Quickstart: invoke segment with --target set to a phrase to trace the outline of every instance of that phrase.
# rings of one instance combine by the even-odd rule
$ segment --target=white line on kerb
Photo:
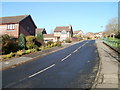
[[[52,65],[36,73],[29,76],[28,78],[34,77],[35,76],[51,68],[55,66],[55,64],[52,64]]]

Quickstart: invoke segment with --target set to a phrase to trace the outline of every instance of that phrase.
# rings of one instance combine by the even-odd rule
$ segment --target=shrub
[[[25,50],[26,55],[27,54],[31,52],[31,50],[29,49],[27,50]]]
[[[8,59],[16,55],[14,54],[16,53],[11,52],[11,53],[3,56],[2,58],[4,59]]]
[[[32,49],[34,45],[34,42],[26,42],[26,45],[27,49]]]
[[[34,52],[36,51],[36,49],[32,49],[29,51]]]
[[[2,54],[9,54],[11,52],[16,52],[18,49],[18,44],[15,40],[11,40],[11,39],[7,41],[3,44],[2,45]]]
[[[33,41],[34,43],[35,38],[36,40],[35,36],[26,36],[26,41],[29,42]]]
[[[10,38],[10,36],[6,34],[4,35],[2,35],[1,38],[3,43],[9,40]]]
[[[53,41],[49,41],[48,40],[47,45],[49,45],[53,44]]]
[[[57,43],[57,46],[61,46],[62,44],[62,42],[60,41],[55,42]]]
[[[50,48],[51,48],[51,47],[50,43],[47,47]]]
[[[64,41],[67,43],[71,43],[72,41],[68,39]]]
[[[38,49],[45,50],[46,48],[47,47],[43,46],[40,48]]]
[[[33,45],[33,48],[36,49],[39,47],[37,45]]]
[[[42,40],[43,42],[43,35],[44,34],[40,33],[38,34],[37,35],[37,40]]]
[[[9,54],[6,55],[5,56],[4,54],[3,59],[7,59],[11,58],[11,55]]]
[[[22,34],[21,33],[18,39],[18,45],[20,49],[25,49],[26,47],[26,40],[24,35]]]
[[[35,48],[36,50],[40,45],[41,47],[41,42],[40,41],[36,41],[38,40],[33,36],[27,36],[26,39],[27,43],[26,41],[26,45],[27,49],[31,49]]]
[[[44,45],[44,42],[41,40],[35,40],[35,46],[36,44],[39,48],[41,45]]]
[[[21,56],[25,54],[25,51],[21,50],[20,50],[16,52],[16,56]]]
[[[54,47],[54,43],[50,45],[52,46],[50,47]]]
[[[52,44],[55,46],[57,46],[57,43]]]

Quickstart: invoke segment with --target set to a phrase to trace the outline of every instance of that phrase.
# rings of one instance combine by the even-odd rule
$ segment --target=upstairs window
[[[13,24],[8,24],[7,27],[8,30],[14,30],[15,29],[15,25]]]
[[[68,33],[64,30],[60,33],[62,34],[66,34]]]

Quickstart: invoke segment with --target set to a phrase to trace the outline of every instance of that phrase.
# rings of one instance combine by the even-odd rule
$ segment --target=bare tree
[[[116,17],[114,18],[112,18],[106,26],[106,30],[105,31],[106,35],[109,36],[113,35],[113,34],[117,36],[118,34],[118,18]]]

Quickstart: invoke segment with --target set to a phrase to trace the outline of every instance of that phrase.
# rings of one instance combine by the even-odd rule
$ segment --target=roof
[[[70,26],[59,26],[55,28],[54,32],[60,32],[64,30],[68,31],[72,31],[71,30]]]
[[[44,38],[54,38],[54,34],[44,34],[44,36],[43,34]]]
[[[13,23],[18,23],[30,15],[21,15],[19,16],[14,16],[4,17],[0,17],[0,24]]]
[[[36,29],[37,33],[41,33],[46,29],[44,28],[38,28]]]
[[[75,34],[79,34],[77,33],[82,32],[82,30],[78,30],[80,31],[76,31],[72,32]]]

